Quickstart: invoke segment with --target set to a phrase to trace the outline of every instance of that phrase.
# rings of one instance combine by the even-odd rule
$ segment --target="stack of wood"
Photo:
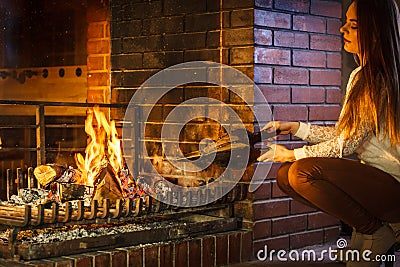
[[[34,174],[40,185],[44,188],[50,189],[53,194],[59,195],[61,201],[90,198],[98,201],[99,205],[102,205],[104,199],[109,199],[111,205],[114,205],[118,199],[131,198],[139,197],[146,194],[145,190],[141,189],[130,174],[127,168],[123,169],[117,174],[110,164],[108,164],[101,169],[94,181],[93,187],[76,183],[81,180],[82,173],[78,170],[71,167],[67,168],[63,166],[54,164],[47,164],[36,167],[34,171]]]
[[[43,188],[47,188],[51,190],[51,194],[58,196],[61,201],[75,200],[79,199],[83,199],[89,195],[91,191],[86,185],[78,184],[75,182],[80,181],[81,175],[82,175],[80,171],[71,167],[67,168],[61,165],[53,164],[47,164],[45,165],[41,165],[35,168],[34,174],[38,182]]]

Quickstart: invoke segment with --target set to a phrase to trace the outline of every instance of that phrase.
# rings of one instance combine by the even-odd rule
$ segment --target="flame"
[[[99,107],[94,107],[93,109],[88,111],[87,117],[85,121],[85,131],[88,135],[88,143],[85,150],[85,156],[83,156],[79,153],[75,155],[75,159],[78,169],[82,172],[81,181],[77,181],[77,183],[85,184],[93,187],[96,178],[103,168],[109,163],[117,176],[123,168],[123,161],[121,145],[121,141],[118,137],[118,133],[115,124],[115,120],[109,123],[104,113],[100,111]]]

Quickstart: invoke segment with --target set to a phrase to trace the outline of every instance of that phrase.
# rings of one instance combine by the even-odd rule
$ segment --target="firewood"
[[[34,173],[35,176],[38,181],[41,185],[46,186],[50,184],[53,181],[59,178],[64,173],[65,169],[65,167],[59,165],[53,164],[48,164],[44,165],[41,165],[35,168]]]
[[[109,199],[111,205],[115,205],[117,199],[122,199],[123,195],[121,185],[113,171],[112,167],[109,165],[103,169],[96,180],[93,199],[98,201],[100,207],[102,204],[104,199]]]

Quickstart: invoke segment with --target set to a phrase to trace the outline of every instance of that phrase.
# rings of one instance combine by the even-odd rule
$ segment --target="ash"
[[[107,235],[112,235],[131,232],[135,232],[154,229],[164,228],[169,226],[176,225],[176,221],[164,221],[160,222],[148,222],[144,224],[131,223],[129,224],[118,224],[96,225],[81,225],[67,226],[59,228],[48,228],[19,231],[17,237],[17,242],[21,244],[43,244],[73,240],[84,238],[97,237]],[[9,234],[9,230],[6,230],[0,233],[0,242],[4,241]]]

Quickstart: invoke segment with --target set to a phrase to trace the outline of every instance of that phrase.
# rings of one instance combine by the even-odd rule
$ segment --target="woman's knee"
[[[321,158],[304,158],[294,162],[291,166],[288,171],[288,182],[291,187],[296,191],[300,190],[309,183],[316,179],[319,179],[321,175],[321,170],[319,162]]]
[[[288,175],[289,169],[293,163],[283,163],[278,170],[277,177],[276,179],[278,187],[284,192],[287,193],[291,190],[288,179]]]

